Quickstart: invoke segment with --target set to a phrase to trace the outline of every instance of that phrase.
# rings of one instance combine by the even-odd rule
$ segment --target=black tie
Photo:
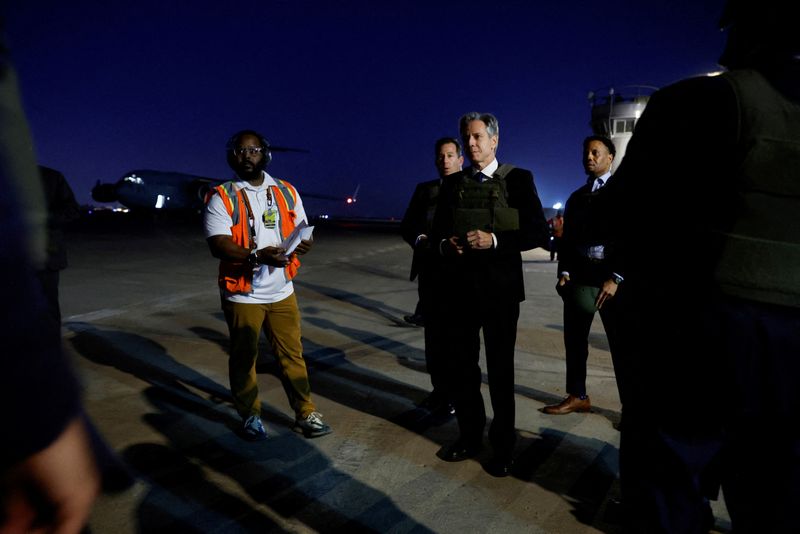
[[[601,178],[597,178],[596,181],[596,187],[594,187],[593,191],[596,191],[603,187],[604,183],[603,179]]]
[[[481,183],[489,179],[489,177],[481,172],[479,170],[474,176],[475,180]]]

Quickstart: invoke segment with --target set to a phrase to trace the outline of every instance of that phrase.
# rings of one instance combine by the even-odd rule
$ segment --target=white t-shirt
[[[244,189],[254,213],[256,242],[258,249],[268,246],[278,246],[282,240],[280,234],[281,221],[274,189],[270,192],[271,199],[267,194],[268,187],[276,185],[274,179],[264,171],[264,182],[257,188],[242,180],[235,183],[238,190]],[[223,289],[223,297],[227,300],[239,303],[274,303],[289,297],[293,292],[293,283],[286,280],[284,268],[274,267],[266,265],[258,265],[254,270],[251,293],[247,294],[231,293]],[[219,194],[214,194],[205,209],[204,216],[205,234],[207,238],[216,235],[231,235],[231,219]],[[294,209],[296,213],[295,224],[307,219],[299,194]],[[270,212],[274,210],[275,216],[274,228],[266,228],[263,216],[265,211]]]

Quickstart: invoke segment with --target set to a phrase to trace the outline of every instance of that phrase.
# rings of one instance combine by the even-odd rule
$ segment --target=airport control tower
[[[591,107],[591,126],[593,133],[606,136],[613,140],[617,152],[612,165],[612,172],[614,172],[623,158],[628,143],[633,133],[636,123],[644,110],[651,95],[658,89],[652,86],[637,85],[615,88],[611,87],[590,92],[588,97]]]

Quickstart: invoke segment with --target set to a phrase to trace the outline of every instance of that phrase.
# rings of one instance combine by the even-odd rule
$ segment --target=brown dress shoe
[[[588,395],[585,399],[580,399],[580,398],[570,394],[563,401],[558,404],[545,406],[542,411],[547,414],[554,415],[559,415],[568,414],[574,412],[589,412],[591,405]]]

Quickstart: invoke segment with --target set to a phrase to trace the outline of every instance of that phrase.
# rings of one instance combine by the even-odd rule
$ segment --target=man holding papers
[[[223,310],[230,333],[229,377],[234,406],[243,420],[241,436],[254,442],[267,438],[260,416],[261,409],[255,365],[258,355],[258,342],[262,328],[281,367],[283,385],[295,414],[295,430],[310,438],[330,434],[331,428],[324,423],[311,398],[309,381],[301,343],[300,316],[292,281],[300,265],[299,256],[308,252],[313,244],[301,198],[290,183],[270,176],[265,170],[271,158],[268,141],[253,130],[244,130],[232,135],[226,146],[228,164],[236,174],[235,178],[214,188],[207,199],[204,217],[205,232],[212,255],[220,260],[219,281]]]

